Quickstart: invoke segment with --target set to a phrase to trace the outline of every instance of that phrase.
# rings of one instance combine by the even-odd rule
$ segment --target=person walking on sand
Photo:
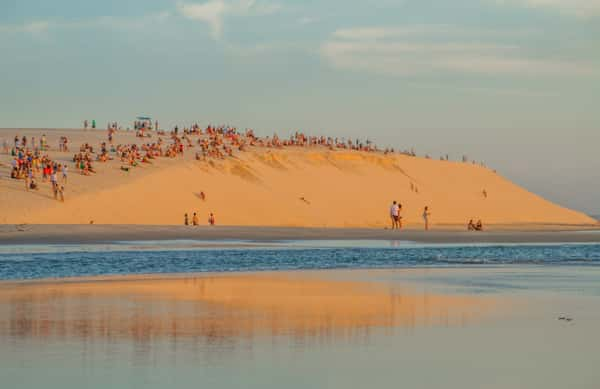
[[[399,211],[399,207],[396,201],[393,201],[393,203],[390,208],[390,216],[392,224],[392,230],[396,228],[397,228],[398,224]]]
[[[425,226],[425,230],[428,231],[429,229],[429,218],[431,214],[429,211],[429,209],[427,205],[426,207],[425,205],[424,210],[422,215],[424,220]]]
[[[215,217],[213,213],[210,213],[208,220],[210,226],[214,226],[215,224]]]
[[[198,214],[194,212],[193,215],[192,222],[193,226],[198,226],[199,224],[199,219],[197,215]]]
[[[189,224],[188,214],[186,212],[184,215],[184,225],[186,226],[190,225]]]
[[[68,169],[67,165],[65,163],[61,168],[63,183],[67,183]]]
[[[52,172],[50,175],[50,180],[55,200],[57,199],[58,191],[58,185],[57,181],[56,172],[52,171]]]

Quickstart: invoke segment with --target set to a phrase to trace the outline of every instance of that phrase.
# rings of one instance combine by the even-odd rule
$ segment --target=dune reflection
[[[160,338],[200,337],[207,342],[262,335],[288,335],[294,337],[350,336],[375,327],[382,328],[463,325],[489,310],[494,301],[487,298],[416,293],[380,284],[318,280],[282,274],[278,275],[231,275],[157,279],[132,277],[101,280],[49,283],[0,284],[0,335],[9,337],[61,339],[74,338],[129,338],[139,342]]]

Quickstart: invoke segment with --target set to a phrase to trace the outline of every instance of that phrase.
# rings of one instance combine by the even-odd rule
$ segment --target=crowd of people
[[[29,139],[25,136],[21,137],[15,135],[13,148],[9,148],[5,141],[3,147],[5,152],[12,156],[10,174],[10,178],[15,179],[24,180],[26,190],[40,190],[39,178],[42,183],[50,183],[53,196],[54,199],[64,201],[65,184],[67,183],[68,169],[67,165],[53,160],[45,153],[50,150],[44,133],[37,144],[35,137]],[[58,147],[60,151],[68,151],[68,139],[61,135]],[[59,182],[58,175],[62,176]]]
[[[252,129],[240,131],[235,127],[226,125],[202,127],[196,124],[180,129],[177,125],[170,131],[159,129],[157,121],[153,127],[149,120],[134,121],[136,136],[151,140],[132,143],[115,144],[116,134],[121,128],[116,121],[107,124],[107,141],[101,142],[97,150],[92,144],[85,143],[80,146],[79,152],[74,154],[72,160],[77,171],[86,176],[96,173],[94,162],[104,163],[113,160],[118,160],[122,165],[120,170],[127,171],[142,164],[151,164],[155,158],[175,158],[183,156],[187,149],[195,148],[195,159],[199,161],[232,158],[238,152],[243,152],[252,147],[277,148],[307,148],[322,147],[331,150],[352,150],[364,152],[377,152],[385,155],[399,153],[410,156],[417,156],[414,150],[397,151],[392,148],[381,149],[370,140],[348,139],[335,137],[313,136],[298,131],[283,139],[276,134],[259,138]],[[14,158],[12,162],[11,177],[15,179],[25,179],[27,190],[39,188],[37,178],[40,173],[42,182],[50,181],[54,198],[64,200],[64,188],[67,178],[67,164],[54,161],[48,157],[49,146],[44,133],[39,139],[15,136],[13,147],[4,140],[3,147],[5,152],[10,152]],[[396,202],[391,206],[392,229],[402,229],[402,205]],[[69,138],[63,135],[58,139],[58,152],[69,152]],[[430,210],[426,206],[422,213],[425,229],[429,229]],[[480,223],[469,223],[469,230],[480,230],[482,227]],[[418,187],[411,181],[411,191],[418,193]],[[87,119],[84,123],[85,130],[90,126]],[[96,121],[92,120],[91,129],[96,128]],[[62,184],[58,182],[57,175],[62,176]],[[487,192],[483,190],[483,196],[487,198]],[[212,213],[208,220],[214,220]],[[464,156],[463,161],[469,161]]]

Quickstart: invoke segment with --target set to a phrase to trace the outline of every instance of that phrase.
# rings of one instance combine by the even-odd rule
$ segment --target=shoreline
[[[162,241],[185,240],[221,241],[230,240],[269,242],[307,240],[397,240],[421,243],[600,243],[600,229],[596,226],[535,225],[514,225],[494,226],[491,230],[479,232],[466,231],[457,227],[427,231],[412,229],[395,230],[383,229],[275,227],[253,226],[225,226],[211,227],[132,225],[28,225],[2,224],[0,228],[0,245],[49,244],[88,244],[127,241]]]

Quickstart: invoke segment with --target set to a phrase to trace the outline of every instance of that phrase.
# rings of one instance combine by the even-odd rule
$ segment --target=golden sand
[[[199,162],[194,159],[195,148],[188,149],[185,156],[172,159],[161,158],[126,172],[120,170],[121,162],[94,163],[98,173],[92,176],[80,176],[70,162],[70,178],[65,190],[66,203],[53,200],[49,184],[44,184],[38,192],[25,192],[23,181],[0,179],[0,223],[59,224],[129,224],[175,225],[183,223],[183,213],[199,212],[201,224],[205,224],[209,213],[214,212],[219,225],[331,227],[365,227],[382,228],[389,224],[388,210],[392,200],[402,202],[405,225],[421,227],[423,206],[430,206],[432,226],[460,225],[462,229],[470,219],[481,219],[487,227],[494,224],[527,225],[559,224],[564,225],[594,225],[596,221],[582,213],[558,206],[512,183],[490,169],[468,163],[442,161],[399,155],[387,155],[354,151],[330,151],[324,148],[303,148],[291,147],[282,149],[254,148],[228,159]],[[88,142],[96,147],[106,139],[105,131],[45,131],[50,145],[56,148],[59,135],[67,134],[72,149],[77,149],[82,142]],[[115,144],[141,143],[130,133],[116,133]],[[8,177],[10,159],[9,155],[0,155],[0,175]],[[50,157],[61,162],[68,162],[75,151],[68,153],[51,152]],[[43,131],[28,130],[18,134],[39,137]],[[16,131],[2,130],[0,138],[11,139]],[[206,202],[199,198],[199,192],[206,192]]]

